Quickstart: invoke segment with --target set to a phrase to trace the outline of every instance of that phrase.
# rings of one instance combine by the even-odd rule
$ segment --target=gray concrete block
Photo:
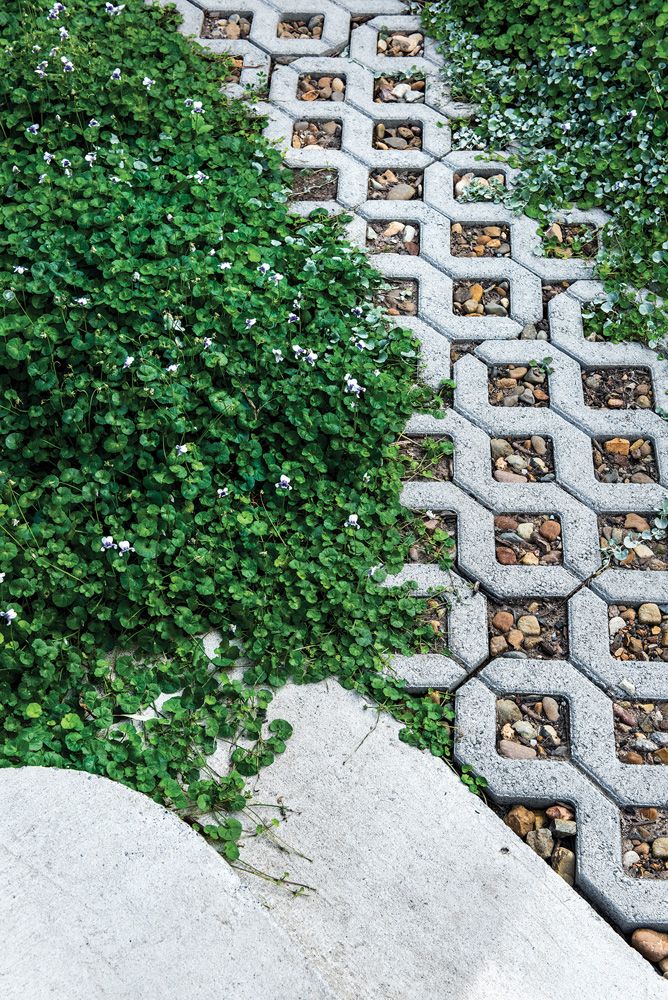
[[[195,996],[205,1000],[220,1000],[221,995],[247,1000],[263,997],[332,1000],[341,995],[325,981],[307,954],[271,916],[222,858],[179,818],[142,795],[109,780],[81,772],[31,767],[3,770],[0,776],[0,872],[3,888],[0,905],[4,929],[0,971],[3,1000],[52,1000],[66,996],[74,1000],[173,1000]]]

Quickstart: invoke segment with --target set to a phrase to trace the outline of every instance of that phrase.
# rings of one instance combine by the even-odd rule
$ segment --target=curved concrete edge
[[[277,693],[270,711],[291,720],[296,728],[285,755],[255,780],[256,797],[265,804],[280,797],[287,816],[279,829],[280,844],[261,838],[248,845],[246,858],[264,871],[283,874],[316,888],[317,894],[295,898],[269,883],[247,880],[252,892],[266,902],[275,918],[305,950],[339,997],[375,1000],[492,1000],[534,992],[539,996],[586,995],[589,1000],[654,1000],[668,995],[668,985],[591,907],[524,844],[480,799],[473,796],[443,762],[398,741],[399,725],[334,682],[302,687],[288,686]]]
[[[303,1000],[333,1000],[334,995],[312,965],[222,859],[185,823],[146,797],[106,779],[80,772],[30,767],[0,772],[0,920],[4,935],[0,952],[0,996],[5,1000],[179,1000],[221,1000],[222,996],[242,1000],[299,998]]]
[[[0,996],[5,1000],[140,1000],[222,1000],[359,1000],[486,1000],[525,995],[528,984],[539,984],[540,995],[585,993],[589,1000],[653,1000],[668,993],[654,969],[464,786],[444,763],[399,741],[399,725],[332,681],[304,687],[288,686],[277,693],[270,712],[291,719],[296,729],[284,756],[255,780],[256,813],[284,818],[277,834],[250,839],[244,859],[266,873],[305,883],[316,891],[299,895],[248,874],[240,877],[188,826],[149,799],[105,779],[76,772],[32,768],[0,771],[0,907],[4,932],[0,960]]]

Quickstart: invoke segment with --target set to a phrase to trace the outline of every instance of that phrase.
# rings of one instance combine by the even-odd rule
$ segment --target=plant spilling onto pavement
[[[668,335],[668,121],[665,86],[668,57],[668,14],[663,0],[643,0],[629,5],[622,0],[562,0],[522,0],[513,4],[495,0],[474,7],[462,0],[438,0],[424,6],[425,26],[441,43],[447,77],[457,98],[476,103],[474,119],[456,122],[454,143],[458,148],[512,150],[511,161],[521,172],[507,203],[547,222],[559,217],[565,207],[602,208],[611,214],[598,258],[598,272],[605,284],[608,298],[590,321],[591,328],[615,339],[635,337],[657,344]]]
[[[408,652],[429,627],[419,622],[425,604],[405,591],[382,588],[383,568],[398,568],[404,556],[396,438],[413,407],[427,401],[415,384],[415,349],[408,332],[389,328],[371,299],[380,279],[332,221],[290,217],[285,174],[278,153],[261,137],[262,120],[219,92],[229,63],[201,52],[177,33],[175,14],[134,0],[121,4],[72,0],[66,4],[10,0],[0,12],[4,155],[0,168],[5,204],[1,227],[0,430],[0,762],[80,768],[117,779],[176,809],[237,858],[241,825],[232,815],[248,802],[244,780],[284,750],[291,724],[266,718],[272,687],[335,676],[405,722],[402,739],[443,757],[450,753],[452,708],[442,696],[414,697],[380,672],[390,651]],[[230,766],[218,774],[208,760],[221,741],[230,745]],[[207,655],[201,637],[214,629],[220,636],[215,654]],[[243,679],[238,667],[240,646],[247,666]]]

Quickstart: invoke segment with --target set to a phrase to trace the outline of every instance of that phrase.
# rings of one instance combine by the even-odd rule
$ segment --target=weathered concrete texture
[[[206,1000],[331,999],[335,996],[297,947],[255,900],[226,863],[186,824],[144,796],[105,779],[78,772],[36,768],[0,771],[0,920],[3,930],[0,952],[0,995],[3,1000]]]
[[[268,883],[246,878],[251,891],[270,907],[272,915],[303,948],[340,998],[382,1000],[491,1000],[519,996],[586,996],[588,1000],[649,1000],[668,995],[668,986],[607,924],[479,800],[470,794],[443,762],[400,743],[397,724],[333,683],[301,688],[289,687],[277,694],[272,710],[297,724],[287,754],[257,779],[257,800],[268,803],[279,796],[288,813],[276,844],[266,838],[249,844],[247,857],[261,869],[309,884],[317,893],[296,897]]]

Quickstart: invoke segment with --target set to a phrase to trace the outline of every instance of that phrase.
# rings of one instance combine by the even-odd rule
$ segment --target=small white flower
[[[59,36],[61,40],[67,40],[69,37],[69,33],[65,27],[61,26],[59,29]]]
[[[10,608],[0,613],[0,617],[2,617],[6,624],[11,624],[12,621],[16,619],[17,615],[16,611]]]
[[[26,267],[21,265],[15,265],[13,268],[14,273],[21,274],[25,273],[26,269]]]
[[[628,118],[633,119],[637,116],[638,112],[634,108],[627,113]]]
[[[208,175],[199,169],[193,176],[196,181],[201,184],[206,180],[208,180]]]
[[[67,168],[71,166],[71,161],[67,158],[63,158],[61,161],[61,165],[63,168]]]
[[[358,529],[360,526],[358,522],[358,514],[350,514],[346,522],[345,523],[345,527],[352,527]]]
[[[46,180],[48,175],[45,173],[43,173],[39,175],[38,179],[38,183],[42,184]]]
[[[61,62],[63,65],[63,72],[68,73],[74,71],[74,66],[70,60],[65,57],[61,57]]]
[[[48,61],[41,61],[35,69],[35,73],[41,78],[44,78],[46,75],[46,70],[48,66]]]
[[[3,583],[5,579],[6,575],[6,573],[4,572],[0,572],[0,583]]]
[[[290,313],[288,317],[288,323],[294,323],[298,322],[299,318],[299,316],[295,313]]]
[[[134,356],[126,356],[126,357],[123,363],[123,368],[126,369],[130,368],[134,362],[135,359]]]
[[[570,122],[566,122],[561,124],[561,129],[563,133],[567,132],[571,130],[572,126]]]
[[[257,321],[255,318],[251,318],[246,320],[246,329],[250,329],[255,325],[256,325]]]
[[[107,551],[118,547],[114,541],[113,536],[104,536],[101,541],[101,547],[100,551]]]
[[[363,475],[362,479],[364,483],[369,483],[371,479],[371,475],[367,472]]]
[[[140,280],[141,276],[139,272],[138,271],[134,271],[132,275],[132,279],[136,282]]]
[[[186,444],[177,445],[175,449],[177,453],[177,455],[182,455],[186,453],[188,449]]]
[[[272,353],[276,362],[279,363],[283,361],[284,357],[280,349],[272,349]]]
[[[105,12],[110,16],[116,16],[120,14],[125,7],[125,4],[117,5],[116,5],[109,2],[105,3]]]
[[[593,45],[586,49],[586,53],[589,57],[597,52],[597,46]]]
[[[117,67],[112,72],[110,79],[114,80],[118,80],[121,79],[121,69]]]
[[[346,374],[344,380],[345,388],[345,392],[353,394],[359,398],[366,390],[365,388],[360,385],[356,379],[349,374]]]
[[[304,356],[304,360],[311,366],[314,366],[318,358],[318,354],[312,350],[308,350]]]
[[[229,492],[229,488],[225,487],[226,488],[221,488],[217,489],[217,494],[218,498],[224,498],[228,496]]]
[[[88,129],[89,128],[98,128],[99,126],[99,122],[94,118],[92,118],[87,124]]]
[[[270,279],[274,284],[278,285],[278,283],[284,279],[284,275],[281,274],[277,272],[272,275]]]
[[[228,269],[232,267],[232,266],[231,262],[221,262],[219,265],[219,270],[223,271]]]
[[[235,624],[230,624],[229,627],[229,631],[234,634],[237,630],[237,625]]]
[[[54,154],[51,153],[47,151],[45,151],[43,155],[43,157],[44,161],[48,164],[50,164],[55,158]]]
[[[276,488],[288,491],[292,490],[292,486],[290,484],[290,479],[287,475],[281,474],[279,478],[279,481],[274,484]]]
[[[90,298],[83,296],[74,300],[74,304],[84,307],[90,303]]]
[[[134,552],[135,548],[131,545],[129,541],[125,540],[121,540],[118,544],[118,549],[121,554],[126,554],[130,552]]]
[[[174,373],[178,372],[179,366],[180,368],[179,364],[174,363],[166,367],[166,371],[170,373]]]
[[[142,85],[149,91],[156,81],[152,79],[147,76],[143,77]]]
[[[270,265],[267,263],[263,263],[256,269],[262,274],[266,274],[270,269]]]
[[[363,313],[363,311],[361,307],[357,306],[352,309],[352,314],[357,317],[361,317]]]
[[[35,123],[34,123],[27,127],[27,131],[32,134],[35,135],[39,132],[40,126],[39,124]]]
[[[210,348],[213,342],[212,338],[208,337],[206,337],[205,339],[204,337],[203,345],[205,349],[206,349]]]
[[[89,152],[84,157],[86,161],[90,164],[94,163],[95,162],[97,158],[97,154],[94,152]]]
[[[204,112],[203,105],[201,101],[193,101],[192,104],[192,112],[190,113],[197,114],[203,114]]]

